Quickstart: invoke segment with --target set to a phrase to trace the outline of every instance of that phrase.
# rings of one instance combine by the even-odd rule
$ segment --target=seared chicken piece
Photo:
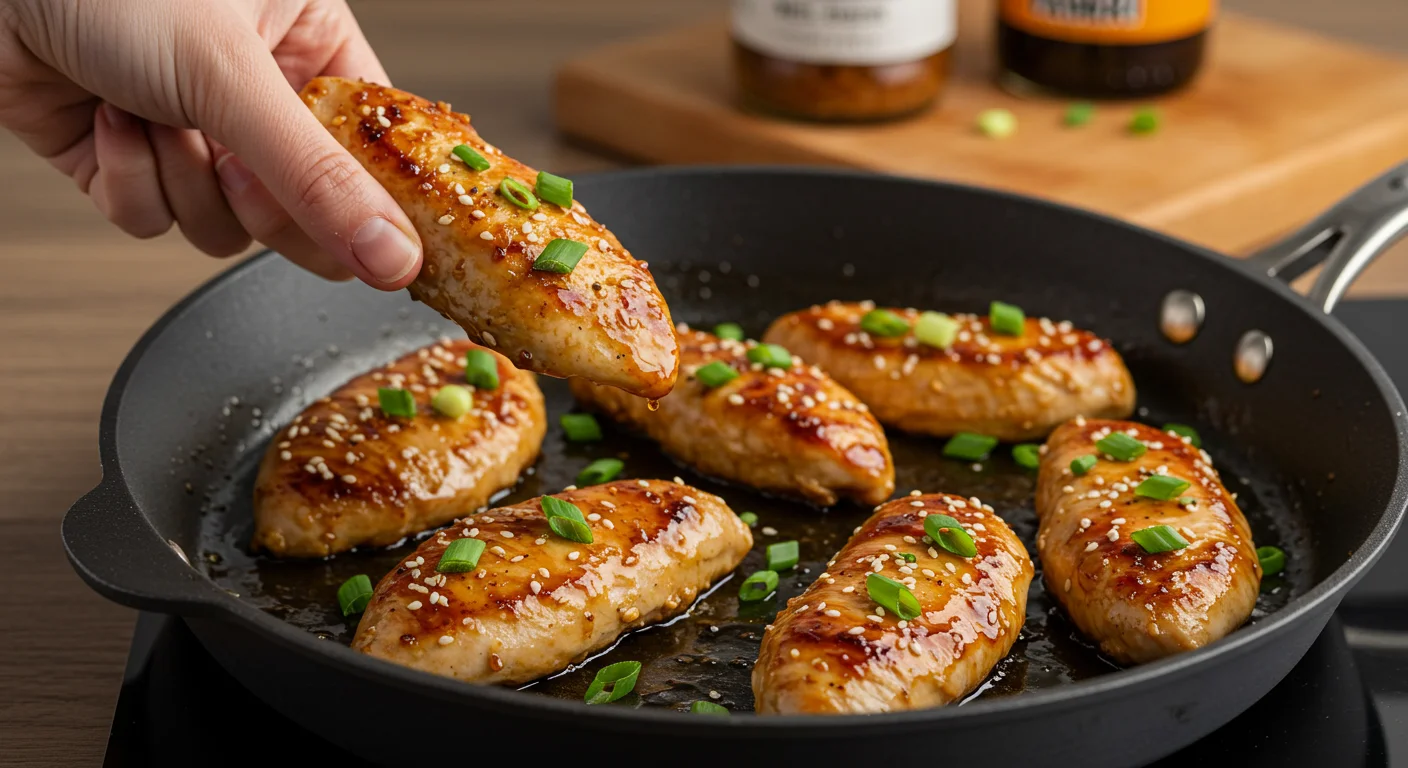
[[[752,545],[751,532],[720,498],[691,487],[663,481],[628,480],[553,495],[580,508],[594,540],[586,545],[553,534],[541,509],[541,497],[468,517],[435,535],[378,584],[360,622],[352,645],[356,650],[410,667],[472,683],[524,683],[561,669],[614,642],[624,632],[685,612],[711,582],[735,569]],[[438,574],[436,567],[449,543],[464,537],[479,538],[487,545],[473,571]]]
[[[1142,663],[1206,645],[1240,627],[1253,611],[1262,578],[1249,526],[1213,468],[1209,456],[1177,436],[1132,422],[1077,419],[1058,428],[1048,439],[1038,473],[1037,510],[1040,520],[1038,547],[1048,590],[1058,598],[1081,631],[1109,656],[1123,663]],[[1190,544],[1175,551],[1149,555],[1130,534],[1157,525],[1169,525]],[[1101,454],[1094,444],[1113,431],[1123,431],[1146,445],[1148,452],[1133,461],[1120,461]],[[1174,500],[1163,501],[1134,494],[1140,483],[1155,473],[1191,482]],[[1099,455],[1099,462],[1084,475],[1075,476],[1070,462],[1085,455]]]
[[[768,492],[797,496],[827,507],[844,496],[872,506],[888,499],[894,488],[894,467],[883,430],[859,400],[816,368],[795,364],[788,370],[767,370],[747,360],[746,351],[754,344],[727,340],[682,327],[678,331],[685,380],[652,411],[647,401],[615,389],[574,379],[571,390],[578,400],[647,435],[677,459],[708,475],[745,484]],[[717,388],[707,387],[694,376],[697,368],[718,360],[732,367],[739,376]]]
[[[763,339],[783,346],[810,363],[816,364],[865,402],[882,423],[912,432],[943,436],[968,431],[1016,442],[1043,437],[1060,423],[1075,416],[1126,417],[1133,411],[1136,388],[1121,358],[1109,343],[1090,333],[1045,319],[1027,319],[1023,337],[993,334],[987,316],[954,315],[961,329],[953,346],[946,350],[919,343],[912,330],[899,337],[879,338],[860,330],[861,319],[874,304],[832,302],[777,318]],[[912,325],[920,315],[915,309],[892,309]]]
[[[253,499],[256,529],[250,546],[282,556],[321,557],[362,545],[385,546],[486,505],[493,494],[515,484],[523,469],[535,462],[545,431],[544,401],[533,374],[517,369],[495,354],[500,385],[494,390],[472,390],[473,407],[457,420],[439,415],[428,405],[439,387],[450,384],[468,387],[464,375],[466,352],[481,348],[469,341],[442,341],[355,378],[309,406],[273,439],[258,472]],[[384,416],[377,393],[380,387],[409,389],[417,404],[415,418]]]
[[[612,233],[591,218],[578,201],[567,208],[542,200],[534,211],[515,205],[499,191],[501,182],[510,178],[533,190],[538,172],[508,157],[484,141],[471,126],[468,116],[396,89],[340,78],[320,77],[303,87],[303,99],[329,130],[397,200],[416,228],[424,247],[424,265],[409,289],[413,296],[464,328],[471,338],[506,355],[516,366],[553,376],[578,376],[649,397],[661,397],[672,389],[679,361],[669,310],[644,262],[633,259]],[[568,275],[532,269],[534,262],[551,241],[561,238],[586,244],[586,253]],[[491,167],[478,172],[451,153],[459,145],[466,145],[486,158]]]
[[[758,714],[828,714],[884,712],[942,706],[976,688],[1012,647],[1024,622],[1028,587],[1033,576],[1032,563],[1022,543],[991,507],[945,493],[901,498],[878,507],[806,592],[790,601],[765,633],[752,679]],[[868,595],[867,575],[876,572],[907,585],[921,606],[919,616],[906,622],[880,608]],[[967,559],[935,546],[925,535],[924,517],[938,513],[956,519],[972,537],[978,553]],[[912,565],[900,558],[904,553],[916,557]]]

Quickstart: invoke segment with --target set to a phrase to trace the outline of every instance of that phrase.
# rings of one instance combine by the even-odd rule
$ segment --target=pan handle
[[[176,543],[165,541],[142,514],[128,491],[118,482],[105,477],[103,482],[73,505],[62,520],[62,537],[66,553],[74,569],[89,586],[106,598],[132,608],[191,616],[210,616],[223,611],[219,606],[223,595],[219,587],[190,564],[186,555]]]
[[[1357,190],[1293,234],[1247,258],[1246,263],[1250,269],[1289,283],[1322,263],[1324,267],[1307,293],[1307,298],[1326,313],[1330,313],[1347,289],[1370,263],[1396,241],[1408,233],[1408,162],[1404,162]]]

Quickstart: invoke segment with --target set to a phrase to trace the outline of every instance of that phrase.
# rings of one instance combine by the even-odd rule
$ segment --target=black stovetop
[[[1246,766],[1395,766],[1408,768],[1408,534],[1404,534],[1344,602],[1336,617],[1298,665],[1268,696],[1222,729],[1157,765],[1233,759]],[[273,711],[227,674],[204,650],[180,619],[145,612],[140,616],[113,722],[105,762],[106,766],[215,765],[295,764],[304,761],[352,767],[367,765],[362,759],[305,731]],[[1408,325],[1408,300],[1348,301],[1335,313],[1372,349],[1403,391],[1408,391],[1408,348],[1398,332]]]

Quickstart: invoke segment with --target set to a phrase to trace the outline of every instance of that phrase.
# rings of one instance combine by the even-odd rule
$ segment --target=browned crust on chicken
[[[1083,633],[1111,657],[1123,663],[1142,663],[1203,646],[1241,627],[1253,611],[1260,586],[1260,569],[1248,523],[1212,466],[1209,456],[1177,436],[1134,422],[1078,419],[1061,426],[1048,438],[1039,473],[1036,505],[1040,520],[1038,548],[1048,589],[1058,599]],[[1147,445],[1147,453],[1130,463],[1103,457],[1086,475],[1074,477],[1069,463],[1082,455],[1100,454],[1094,443],[1112,431],[1124,431]],[[1190,546],[1170,553],[1148,554],[1129,537],[1132,532],[1162,524],[1178,530]],[[1135,488],[1152,473],[1188,480],[1192,485],[1178,496],[1191,504],[1135,496]]]
[[[501,153],[475,133],[468,116],[399,90],[342,78],[319,77],[303,88],[303,99],[326,127],[398,201],[416,228],[424,247],[424,265],[409,289],[413,296],[460,325],[473,339],[504,354],[518,367],[557,377],[577,376],[656,398],[669,392],[676,376],[678,357],[669,310],[644,262],[634,260],[610,231],[592,219],[578,201],[569,210],[545,201],[533,212],[512,204],[496,191],[505,177],[534,188],[537,171]],[[570,275],[532,270],[533,263],[550,241],[559,237],[585,243],[589,248]],[[492,166],[478,173],[451,154],[460,143],[476,149]]]
[[[396,663],[473,683],[524,683],[563,668],[612,643],[621,633],[682,613],[715,580],[733,570],[752,546],[751,532],[720,498],[691,487],[663,481],[627,480],[553,495],[577,506],[587,519],[594,541],[588,545],[561,538],[550,531],[538,498],[464,518],[431,538],[378,584],[358,627],[352,648]],[[449,543],[464,536],[482,539],[487,545],[474,571],[440,574],[435,569]]]
[[[651,412],[647,400],[617,390],[574,379],[571,390],[577,399],[659,442],[665,451],[704,474],[748,485],[768,492],[797,496],[827,507],[843,496],[874,505],[887,499],[894,489],[894,467],[883,429],[854,396],[813,366],[794,365],[790,370],[767,370],[747,360],[746,351],[755,343],[724,340],[702,331],[679,330],[684,381]],[[695,378],[696,369],[715,360],[726,363],[740,374],[733,380],[712,390]]]
[[[805,593],[789,601],[765,634],[752,680],[759,714],[827,714],[883,712],[939,706],[950,703],[977,687],[1014,644],[1024,622],[1027,592],[1034,570],[1023,544],[990,506],[945,493],[901,498],[879,507]],[[869,596],[865,579],[872,571],[907,583],[920,605],[922,614],[906,623],[884,612]],[[972,534],[978,553],[969,560],[934,546],[924,533],[924,517],[931,513],[952,516]],[[916,563],[908,564],[899,559],[901,552],[915,555]]]
[[[860,329],[861,318],[875,306],[870,302],[848,303],[834,301],[777,318],[763,339],[783,346],[810,363],[816,364],[867,404],[881,423],[913,432],[942,436],[968,431],[1016,442],[1043,437],[1056,425],[1075,416],[1125,417],[1132,413],[1136,395],[1133,382],[1119,354],[1104,339],[1065,323],[1029,317],[1022,337],[992,333],[988,317],[964,314],[952,315],[962,326],[956,342],[947,350],[919,343],[912,330],[897,338],[874,337]],[[913,325],[921,313],[914,309],[890,309]]]
[[[253,509],[256,527],[251,546],[280,556],[320,557],[363,545],[386,546],[487,504],[493,493],[515,484],[522,470],[536,460],[545,431],[544,401],[533,374],[517,369],[495,354],[501,386],[493,390],[473,390],[473,409],[456,421],[436,414],[429,404],[434,392],[446,384],[464,385],[465,353],[480,346],[467,341],[446,340],[405,355],[392,363],[356,377],[308,407],[274,437],[262,461],[255,484]],[[378,387],[409,388],[419,410],[415,418],[388,417],[379,409]]]

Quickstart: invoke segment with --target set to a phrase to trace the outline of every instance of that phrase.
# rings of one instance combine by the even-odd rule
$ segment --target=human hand
[[[313,272],[332,279],[358,278],[386,291],[402,287],[414,278],[421,264],[421,243],[408,219],[382,187],[329,134],[302,104],[295,90],[316,75],[328,74],[390,82],[343,0],[0,0],[0,123],[76,182],[106,217],[132,236],[152,237],[166,232],[174,221],[191,244],[214,257],[241,253],[253,237]]]

